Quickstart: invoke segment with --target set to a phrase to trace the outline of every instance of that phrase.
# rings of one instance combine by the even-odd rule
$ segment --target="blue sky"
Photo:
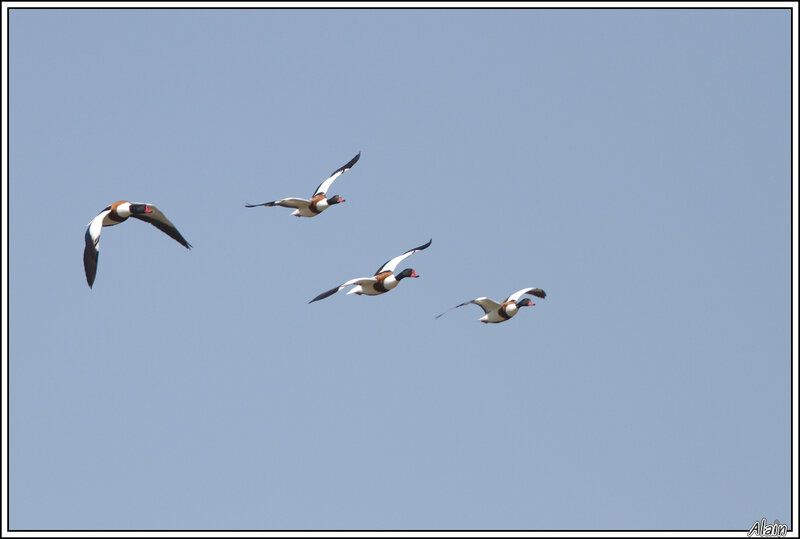
[[[9,17],[9,525],[11,529],[748,530],[757,519],[792,524],[790,504],[791,19],[789,10],[11,10]],[[103,231],[95,288],[86,286],[82,264],[84,227],[102,208],[119,199],[155,203],[194,247],[190,252],[151,226],[133,220]],[[381,263],[432,238],[432,246],[403,262],[421,276],[378,298],[338,294],[309,306],[310,298],[351,278],[370,275]],[[318,183],[360,151],[362,159],[332,186],[347,201],[312,219],[296,219],[284,208],[244,208],[244,204],[311,194]],[[484,295],[499,300],[520,288],[543,287],[548,296],[503,325],[479,324],[480,308],[470,305],[433,319],[452,305]]]

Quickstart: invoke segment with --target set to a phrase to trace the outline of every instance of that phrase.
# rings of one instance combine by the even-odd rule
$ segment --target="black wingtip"
[[[340,171],[346,171],[353,167],[356,162],[360,159],[361,152],[359,150],[359,153],[354,157],[346,164],[339,169],[335,170],[333,174]]]
[[[250,208],[262,206],[274,206],[274,205],[276,201],[271,201],[269,202],[254,204],[247,203],[246,202],[245,207]]]
[[[96,276],[99,257],[99,251],[96,250],[94,244],[89,239],[84,249],[83,258],[85,274],[88,286],[92,288]]]
[[[319,300],[324,299],[334,294],[339,291],[342,287],[336,287],[331,289],[320,294],[310,301],[309,300],[309,304]]]
[[[321,294],[309,301],[308,304],[324,299],[324,297],[328,297],[323,294]]]
[[[468,304],[472,301],[468,301],[455,306],[436,316],[435,319],[437,319],[441,317],[451,311],[455,309]]]
[[[174,235],[169,233],[167,234],[174,239],[181,245],[188,249],[192,249],[192,246],[175,228],[174,232],[176,233]]]

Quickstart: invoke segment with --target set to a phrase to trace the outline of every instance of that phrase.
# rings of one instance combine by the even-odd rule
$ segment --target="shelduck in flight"
[[[177,241],[187,249],[192,248],[190,244],[186,241],[177,229],[160,210],[151,204],[145,203],[134,203],[126,201],[117,201],[104,209],[94,218],[89,223],[85,233],[84,265],[87,282],[91,289],[95,279],[99,253],[99,242],[102,228],[116,225],[131,217],[150,223]]]
[[[332,205],[345,202],[338,194],[328,198],[326,194],[331,185],[338,177],[351,168],[360,159],[360,151],[356,156],[343,166],[335,171],[325,180],[319,185],[311,199],[295,198],[287,198],[259,204],[247,204],[244,206],[249,208],[261,206],[280,206],[290,208],[294,208],[292,215],[299,217],[314,217]]]
[[[541,298],[545,298],[546,294],[541,288],[525,288],[512,294],[501,303],[498,303],[486,297],[481,297],[459,304],[436,316],[437,319],[451,310],[470,304],[475,304],[482,308],[485,314],[478,320],[484,323],[498,323],[506,321],[515,316],[521,307],[531,306],[535,305],[530,298],[520,299],[522,295],[529,294]]]
[[[431,245],[432,239],[426,244],[419,246],[391,259],[381,266],[375,273],[373,277],[365,277],[352,279],[338,286],[320,294],[310,301],[310,303],[326,298],[334,294],[343,288],[352,285],[356,285],[346,294],[369,295],[377,295],[385,293],[394,288],[398,285],[399,281],[407,277],[416,278],[420,276],[411,268],[408,268],[396,275],[394,273],[395,269],[402,260],[419,251],[426,249]]]

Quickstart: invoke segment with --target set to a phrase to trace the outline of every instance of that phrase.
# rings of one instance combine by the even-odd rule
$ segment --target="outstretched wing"
[[[151,204],[146,204],[151,212],[145,213],[140,213],[132,214],[131,217],[147,222],[151,224],[177,241],[189,250],[191,246],[180,233],[177,229],[160,210]]]
[[[319,185],[314,193],[314,197],[320,193],[325,194],[335,180],[342,174],[348,170],[359,160],[360,156],[360,152],[346,164],[332,173],[330,176]]]
[[[471,304],[475,304],[481,307],[486,315],[490,312],[500,309],[501,305],[494,301],[488,298],[484,297],[480,297],[470,301],[465,302],[455,306],[440,314],[435,317],[437,319],[452,310],[463,306]]]
[[[88,225],[85,234],[85,245],[83,257],[85,273],[88,285],[92,287],[95,279],[97,268],[99,253],[99,241],[102,230],[102,224],[104,217],[110,213],[110,208],[106,208],[91,221]]]
[[[259,204],[246,204],[245,207],[252,208],[252,207],[265,206],[269,207],[276,206],[299,209],[300,208],[306,207],[310,204],[310,200],[299,198],[287,198],[283,199]]]
[[[385,271],[389,271],[394,272],[398,264],[403,260],[416,252],[423,250],[429,247],[432,243],[432,239],[427,243],[423,245],[410,250],[398,256],[391,259],[384,264],[376,271],[374,275],[378,275],[380,273]]]
[[[538,288],[525,288],[510,295],[505,301],[512,301],[517,302],[523,294],[529,294],[541,298],[546,298],[546,293],[542,289]]]
[[[312,303],[319,300],[324,299],[334,294],[344,288],[348,286],[358,284],[358,285],[376,282],[378,280],[370,277],[365,277],[363,278],[358,278],[352,279],[340,285],[320,294],[310,301],[308,303]]]

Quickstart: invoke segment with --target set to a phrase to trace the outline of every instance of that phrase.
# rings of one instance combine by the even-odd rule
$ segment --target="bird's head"
[[[152,210],[148,204],[130,204],[130,210],[131,214],[143,214],[152,213]]]
[[[328,204],[331,205],[340,203],[344,203],[346,201],[339,195],[335,195],[327,199]]]
[[[398,281],[402,279],[408,277],[417,278],[420,276],[411,268],[407,268],[397,275],[397,279]]]

